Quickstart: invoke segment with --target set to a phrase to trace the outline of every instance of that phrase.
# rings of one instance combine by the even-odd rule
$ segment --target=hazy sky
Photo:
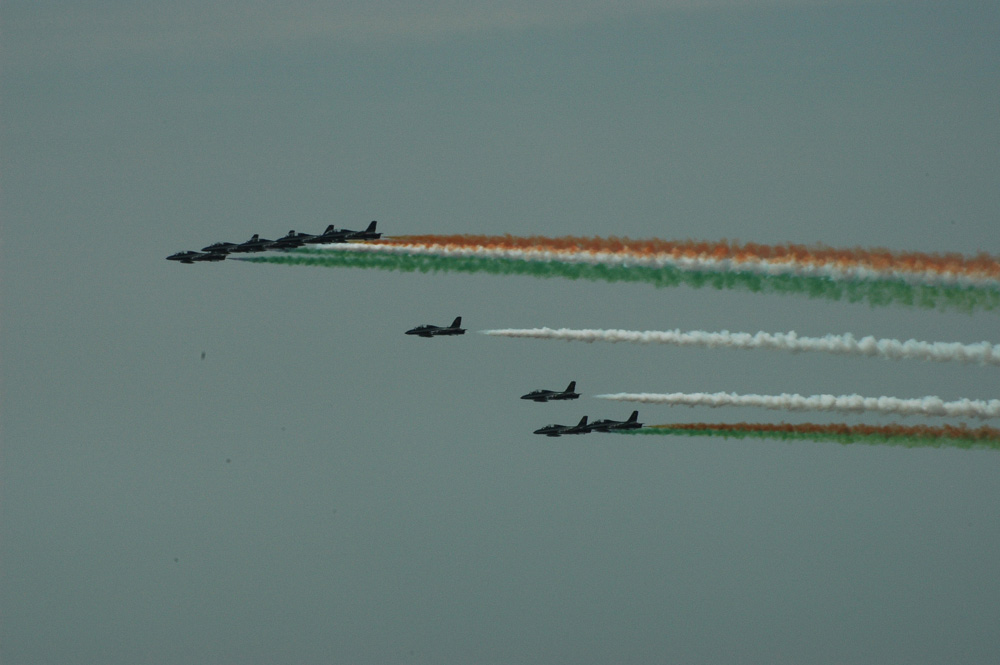
[[[1000,254],[1000,6],[978,2],[595,2],[241,3],[5,2],[2,8],[0,327],[2,450],[0,461],[0,660],[6,663],[982,663],[1000,660],[1000,580],[994,566],[1000,538],[1000,456],[996,452],[612,435],[551,439],[530,434],[546,423],[626,417],[633,407],[591,399],[600,392],[735,391],[997,398],[1000,390],[996,368],[733,350],[578,344],[468,336],[428,340],[402,336],[407,327],[462,317],[467,328],[563,327],[844,333],[936,341],[1000,342],[1000,316],[863,305],[722,291],[461,274],[429,275],[248,264],[177,265],[164,256],[219,241],[378,223],[385,233],[493,233],[718,239]],[[641,406],[644,423],[717,421],[890,423],[895,418]],[[538,405],[516,399],[533,388],[562,388],[573,378],[584,396],[575,402]]]

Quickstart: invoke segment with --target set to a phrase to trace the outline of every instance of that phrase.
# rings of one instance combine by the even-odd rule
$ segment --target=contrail
[[[771,275],[732,270],[692,271],[669,266],[655,267],[576,262],[524,260],[473,255],[414,254],[352,249],[369,247],[365,245],[340,245],[350,250],[310,251],[245,258],[240,260],[264,263],[329,267],[347,267],[414,272],[457,272],[470,274],[527,275],[542,278],[584,279],[594,281],[646,283],[658,287],[687,286],[693,288],[711,288],[775,294],[797,294],[819,299],[865,302],[874,307],[896,304],[926,308],[955,309],[968,312],[1000,309],[1000,289],[950,285],[915,285],[896,280],[840,281],[824,277],[785,274]]]
[[[492,336],[591,342],[662,344],[682,346],[722,347],[746,349],[775,349],[795,352],[806,351],[820,351],[834,354],[857,355],[890,359],[915,359],[1000,365],[1000,346],[986,342],[967,344],[952,342],[929,342],[913,340],[879,339],[872,336],[857,338],[850,334],[810,337],[798,336],[795,332],[781,333],[759,332],[755,334],[724,331],[718,332],[693,331],[683,332],[678,329],[667,331],[646,331],[586,329],[554,329],[546,327],[530,329],[507,329],[485,330],[481,333]]]
[[[984,400],[964,399],[948,402],[934,396],[911,399],[903,399],[885,396],[876,398],[857,395],[820,395],[806,396],[795,394],[769,395],[718,393],[672,393],[666,394],[644,393],[623,393],[596,395],[599,399],[657,404],[719,407],[724,406],[751,406],[777,410],[808,411],[871,412],[932,416],[959,417],[971,417],[983,419],[1000,417],[1000,399]]]
[[[984,448],[1000,450],[1000,429],[985,426],[970,428],[964,425],[939,427],[890,425],[881,426],[834,424],[682,423],[649,426],[635,430],[620,430],[614,433],[629,434],[686,436],[705,436],[742,439],[749,438],[785,440],[833,441],[844,445],[858,443],[872,445],[888,445],[906,447],[931,447]]]

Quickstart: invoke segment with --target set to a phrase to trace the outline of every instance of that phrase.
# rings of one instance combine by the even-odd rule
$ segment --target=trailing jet
[[[562,435],[579,434],[586,434],[591,430],[587,424],[588,417],[584,416],[576,426],[567,426],[555,424],[547,425],[532,432],[535,434],[545,435],[551,437],[557,437]]]
[[[450,326],[444,327],[428,324],[419,326],[406,331],[405,334],[410,335],[415,335],[423,337],[454,335],[461,335],[465,333],[467,329],[460,328],[462,317],[458,316]]]
[[[531,400],[537,402],[545,402],[553,400],[567,400],[576,399],[581,396],[575,392],[575,381],[571,381],[565,391],[560,392],[548,390],[536,390],[520,397],[520,399],[527,400]]]
[[[286,235],[274,241],[269,245],[268,249],[276,249],[280,250],[297,248],[316,237],[309,234],[297,233],[292,229]]]
[[[380,238],[382,234],[375,231],[377,222],[373,220],[364,231],[352,231],[344,229],[341,230],[342,233],[346,233],[345,240],[370,240]]]
[[[179,252],[166,257],[167,260],[178,261],[184,263],[193,263],[195,257],[200,256],[201,253],[193,251],[185,251],[183,252]]]
[[[218,242],[202,248],[201,252],[207,252],[228,253],[232,251],[237,247],[237,243],[223,242]]]
[[[638,412],[637,410],[633,412],[627,421],[618,421],[606,419],[596,421],[588,427],[591,431],[608,432],[618,430],[638,429],[642,427],[642,423],[637,422]]]
[[[254,234],[250,240],[239,244],[235,247],[231,248],[230,252],[237,253],[245,253],[266,251],[274,241],[259,238],[259,234]]]
[[[320,244],[339,243],[346,242],[346,236],[349,232],[345,230],[336,231],[335,225],[330,224],[322,234],[312,236],[308,239],[304,241],[309,244]]]

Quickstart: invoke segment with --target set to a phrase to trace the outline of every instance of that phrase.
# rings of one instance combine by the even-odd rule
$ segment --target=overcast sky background
[[[534,326],[835,333],[964,342],[1000,341],[1000,315],[861,305],[735,292],[460,274],[429,275],[248,264],[178,265],[163,257],[214,242],[378,223],[384,233],[489,233],[723,239],[1000,254],[1000,6],[985,2],[656,2],[189,2],[13,2],[2,7],[2,244],[2,491],[0,540],[0,659],[5,663],[979,663],[1000,661],[1000,456],[997,452],[608,435],[548,439],[530,433],[546,423],[629,415],[632,405],[592,400],[602,392],[736,391],[997,398],[1000,390],[996,368],[758,352],[512,340],[476,335],[430,340],[402,336],[405,328],[462,317],[469,330]],[[642,406],[641,421],[896,422],[896,418]],[[583,399],[541,406],[516,399],[533,388],[562,388],[575,378]]]

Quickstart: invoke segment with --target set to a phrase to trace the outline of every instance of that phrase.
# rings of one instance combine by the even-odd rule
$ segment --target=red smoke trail
[[[763,261],[835,266],[840,268],[861,266],[880,271],[935,272],[998,279],[1000,275],[1000,258],[984,253],[969,257],[955,253],[941,254],[910,252],[896,252],[882,248],[831,248],[820,244],[811,246],[793,244],[767,245],[756,243],[684,241],[671,241],[655,239],[640,240],[612,237],[606,238],[569,236],[553,238],[541,236],[437,235],[397,236],[376,242],[382,244],[419,244],[443,247],[479,247],[497,249],[529,249],[547,251],[626,253],[644,257],[657,255],[677,258],[731,260],[736,262]]]

